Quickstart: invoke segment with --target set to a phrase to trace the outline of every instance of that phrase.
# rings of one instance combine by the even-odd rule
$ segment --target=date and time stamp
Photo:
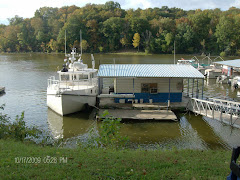
[[[55,164],[59,163],[62,164],[66,164],[68,162],[68,158],[66,157],[58,157],[46,156],[44,157],[15,157],[15,163],[18,164],[38,164],[42,163],[47,164]]]

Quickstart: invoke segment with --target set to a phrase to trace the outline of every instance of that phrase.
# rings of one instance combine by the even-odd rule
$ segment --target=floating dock
[[[0,85],[0,94],[5,93],[5,87],[1,87]]]
[[[168,120],[169,121],[177,121],[177,118],[175,114],[170,110],[143,110],[127,109],[100,109],[99,112],[99,114],[104,114],[102,113],[106,110],[109,112],[109,116],[114,116],[112,117],[118,118],[130,120],[149,120],[164,121]]]

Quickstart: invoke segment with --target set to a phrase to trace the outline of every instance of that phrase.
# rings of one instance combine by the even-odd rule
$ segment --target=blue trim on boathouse
[[[139,102],[141,98],[142,100],[143,98],[143,103],[149,103],[149,99],[152,99],[153,101],[153,103],[163,102],[167,102],[165,101],[169,100],[169,93],[159,93],[155,94],[145,93],[134,93],[135,97],[134,99],[138,99]],[[182,93],[170,93],[170,102],[182,102]],[[115,98],[115,103],[119,103],[119,100],[121,99],[125,99],[126,104],[127,103],[132,101],[128,101],[129,98],[119,98]],[[129,93],[116,93],[119,94],[131,94]]]

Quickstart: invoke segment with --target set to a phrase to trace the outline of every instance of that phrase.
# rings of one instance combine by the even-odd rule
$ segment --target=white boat
[[[95,63],[93,55],[91,55],[92,59],[92,68],[88,68],[87,64],[83,64],[81,57],[81,53],[79,56],[76,52],[76,48],[73,48],[71,54],[72,55],[67,55],[67,59],[65,59],[67,65],[64,65],[62,70],[58,71],[57,72],[60,80],[56,80],[54,75],[48,79],[47,96],[47,106],[53,110],[57,113],[61,115],[65,115],[83,110],[87,106],[96,106],[96,99],[98,92],[98,88],[97,69],[95,69]],[[79,57],[78,61],[75,57]]]
[[[181,60],[178,60],[177,64],[181,64],[192,65],[193,64],[195,60],[191,59],[192,60],[186,60],[182,58]]]
[[[216,79],[218,77],[222,74],[222,70],[220,69],[215,68],[217,67],[213,67],[209,69],[206,69],[204,75],[208,78],[212,79]]]
[[[229,84],[230,82],[228,76],[227,76],[223,74],[219,76],[218,76],[216,80],[216,83],[225,84]]]
[[[240,87],[240,76],[235,76],[234,78],[229,81],[231,81],[231,85],[236,89]]]

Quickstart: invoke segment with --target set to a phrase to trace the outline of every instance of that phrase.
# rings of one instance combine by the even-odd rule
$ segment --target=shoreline
[[[128,51],[124,52],[121,51],[117,52],[106,52],[102,53],[98,52],[96,53],[92,53],[88,52],[83,54],[89,54],[106,55],[119,55],[134,56],[132,55],[141,56],[145,56],[162,55],[173,55],[175,54],[170,54],[154,53],[150,53],[146,54],[145,52],[136,52]],[[23,54],[39,54],[56,55],[63,55],[66,53],[62,52],[0,52],[0,55]],[[204,56],[196,53],[192,54],[183,54],[179,53],[181,54],[176,54],[176,56],[189,56],[206,57]],[[240,57],[240,56],[226,56],[222,58],[233,57]],[[217,57],[220,55],[213,55],[209,57]]]

